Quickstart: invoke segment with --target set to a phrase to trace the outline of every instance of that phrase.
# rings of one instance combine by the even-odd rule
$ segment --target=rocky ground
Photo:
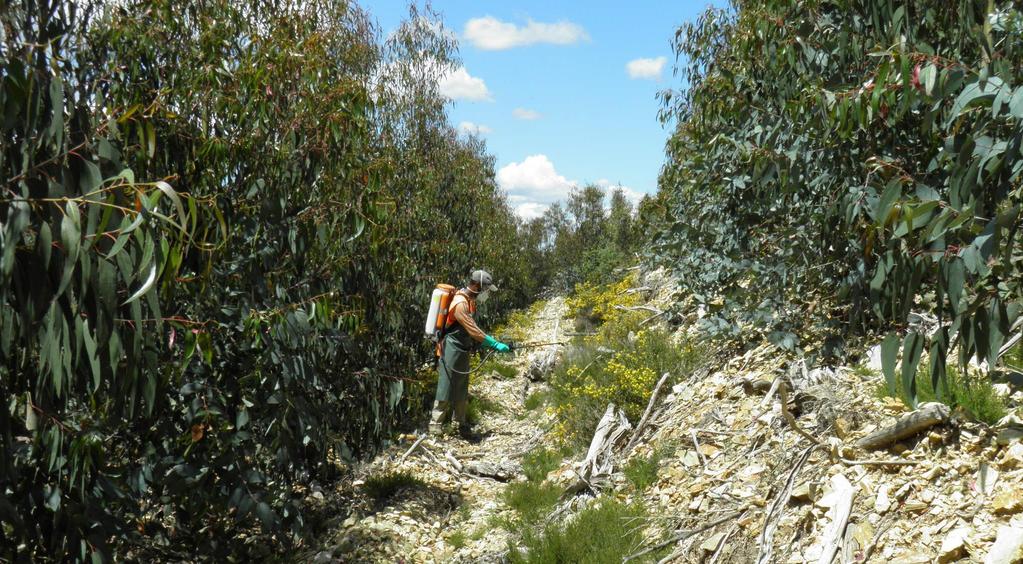
[[[643,494],[644,502],[670,515],[670,530],[696,530],[728,514],[735,517],[684,539],[677,546],[677,557],[683,561],[756,562],[831,562],[821,555],[836,553],[839,562],[1015,562],[1023,560],[1023,444],[1018,440],[1020,420],[1008,418],[997,428],[955,420],[894,444],[890,449],[867,453],[844,447],[867,433],[889,426],[907,410],[900,402],[877,399],[872,391],[877,383],[851,370],[821,371],[806,378],[807,404],[790,403],[799,425],[823,445],[819,446],[788,427],[777,400],[762,393],[775,374],[772,348],[763,347],[732,361],[696,385],[679,384],[667,398],[656,432],[634,454],[641,457],[658,448],[670,448],[673,454],[664,460],[657,483]]]
[[[854,446],[861,437],[890,427],[909,410],[899,401],[877,397],[878,373],[851,367],[808,370],[767,344],[734,358],[705,367],[699,380],[681,382],[665,393],[635,449],[615,465],[620,468],[633,456],[662,456],[656,482],[640,494],[618,473],[600,495],[642,501],[655,517],[648,527],[648,546],[670,553],[663,561],[698,562],[980,562],[999,564],[1023,561],[1023,392],[1003,386],[1011,413],[994,427],[972,421],[962,413],[878,450],[865,451]],[[369,477],[396,471],[408,471],[426,484],[401,491],[381,505],[363,495],[355,504],[356,510],[325,539],[314,561],[441,562],[501,562],[508,550],[509,534],[493,523],[508,511],[500,497],[523,454],[545,442],[551,421],[522,408],[529,380],[525,376],[530,358],[517,358],[518,376],[509,380],[492,373],[473,383],[472,390],[500,406],[499,412],[485,416],[483,441],[473,444],[454,437],[405,437],[360,471],[355,490]],[[559,341],[571,324],[562,320],[564,300],[554,299],[537,318],[531,334]],[[656,272],[643,278],[651,304],[657,308],[671,299],[671,281]],[[578,461],[568,461],[550,476],[552,481],[570,483]],[[782,405],[779,375],[786,375],[786,408]]]

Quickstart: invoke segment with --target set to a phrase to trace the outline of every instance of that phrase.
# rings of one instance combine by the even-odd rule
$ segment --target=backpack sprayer
[[[559,346],[569,344],[566,342],[559,341],[545,342],[536,342],[516,343],[512,341],[502,339],[513,351],[527,349],[544,347],[549,346]]]

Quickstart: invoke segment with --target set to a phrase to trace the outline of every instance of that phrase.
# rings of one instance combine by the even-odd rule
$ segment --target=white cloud
[[[479,136],[488,134],[492,132],[492,129],[488,126],[468,121],[463,121],[459,123],[457,128],[459,132],[468,135],[475,135]]]
[[[577,184],[558,174],[553,164],[546,155],[538,154],[529,156],[519,163],[511,163],[500,169],[497,173],[497,181],[499,186],[514,196],[523,196],[532,202],[550,203],[568,196],[571,190]]]
[[[667,57],[662,56],[655,58],[641,58],[630,61],[626,64],[626,70],[631,79],[642,79],[659,80],[664,67],[667,61]]]
[[[477,48],[488,50],[501,50],[543,43],[559,45],[569,45],[588,39],[588,35],[580,25],[569,22],[545,23],[529,20],[525,26],[520,26],[513,23],[501,21],[491,16],[470,19],[465,26],[464,37]]]
[[[514,211],[517,216],[524,220],[531,220],[543,216],[549,206],[547,205],[534,202],[529,202],[517,205]]]
[[[541,216],[553,202],[567,199],[573,189],[582,185],[578,182],[569,179],[558,173],[552,161],[545,154],[535,154],[527,157],[520,162],[513,162],[499,169],[496,176],[498,184],[507,194],[508,200],[519,217],[526,220]],[[622,184],[613,182],[604,177],[592,183],[605,189],[608,195],[607,205],[609,204],[611,189],[621,189],[629,201],[635,206],[645,194]]]
[[[523,120],[531,121],[540,119],[542,117],[540,113],[536,111],[531,109],[521,108],[515,108],[513,111],[513,115],[516,119]]]
[[[614,183],[606,179],[602,178],[593,183],[596,185],[605,189],[608,195],[608,202],[610,199],[610,194],[613,189],[618,189],[622,190],[627,200],[629,200],[635,207],[646,194],[637,191],[620,183]]]
[[[484,81],[480,78],[471,76],[464,66],[452,70],[440,79],[438,87],[441,94],[453,100],[486,101],[493,101],[491,94]]]

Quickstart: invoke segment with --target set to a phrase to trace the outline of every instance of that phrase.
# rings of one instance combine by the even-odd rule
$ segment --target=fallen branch
[[[839,456],[830,450],[827,445],[811,435],[799,426],[795,419],[788,410],[788,394],[787,385],[783,383],[777,386],[772,386],[772,388],[777,388],[781,396],[781,406],[782,414],[789,426],[800,435],[828,451],[830,456],[833,461],[837,461],[847,466],[864,465],[877,465],[881,466],[888,465],[894,466],[903,465],[914,465],[918,463],[917,461],[905,460],[900,459],[884,460],[871,459],[867,460],[857,460],[844,458]],[[940,404],[935,405],[941,405],[947,412],[947,406]],[[776,384],[781,378],[780,376],[776,380]]]
[[[668,380],[670,373],[666,371],[656,384],[652,392],[645,411],[635,429],[630,440],[623,451],[621,457],[626,457],[638,442],[642,432],[648,423],[649,418],[652,412],[662,386]]]
[[[773,546],[773,538],[782,515],[789,500],[799,472],[814,450],[819,447],[819,443],[814,443],[802,452],[793,465],[782,489],[772,503],[765,516],[765,520],[758,539],[758,564],[763,564],[771,561]]]
[[[643,326],[647,324],[649,322],[660,317],[666,313],[667,313],[667,310],[666,310],[659,313],[656,313],[649,317],[639,323],[639,326]]]
[[[840,542],[844,535],[845,529],[850,518],[853,498],[857,490],[842,474],[837,474],[830,479],[833,490],[831,494],[838,498],[829,513],[833,514],[832,520],[823,533],[825,540],[823,550],[817,564],[830,564],[837,554]]]
[[[842,463],[848,466],[866,465],[887,466],[906,466],[917,465],[921,461],[896,459],[886,460],[871,459],[861,460],[839,458],[838,460]]]
[[[398,461],[399,465],[403,463],[407,457],[411,455],[423,442],[427,438],[427,434],[424,434],[420,436],[406,452],[402,454]]]
[[[718,546],[717,550],[714,553],[708,564],[715,564],[722,553],[725,546],[727,546],[729,538],[738,530],[738,523],[734,523],[728,531]]]
[[[483,461],[471,461],[464,464],[463,468],[465,473],[483,477],[492,478],[502,482],[508,482],[513,480],[518,476],[522,474],[521,467],[517,464],[510,462],[500,462],[496,463]]]
[[[683,530],[678,531],[673,535],[667,539],[641,551],[628,556],[623,559],[623,564],[651,553],[700,533],[706,531],[726,522],[742,515],[749,509],[747,507],[740,510],[734,511],[722,517],[695,529]]]
[[[594,489],[597,482],[604,480],[612,474],[615,463],[614,449],[624,435],[632,428],[623,412],[612,403],[610,403],[597,426],[586,456],[574,469],[578,479],[566,489],[566,494],[576,493],[586,488]]]
[[[615,305],[614,309],[624,311],[647,311],[654,314],[661,315],[665,312],[650,305],[627,306]]]
[[[456,478],[460,478],[462,477],[461,473],[453,468],[424,445],[422,447],[423,452],[428,455],[427,458],[440,468],[451,475]]]
[[[900,417],[895,424],[891,427],[877,431],[857,441],[855,446],[864,450],[872,450],[884,447],[919,433],[937,424],[947,422],[950,416],[950,409],[946,405],[935,402],[931,402],[922,405],[916,410]]]
[[[692,440],[694,444],[694,448],[701,462],[705,471],[707,468],[707,461],[700,449],[700,444],[698,440],[697,436],[694,430],[690,428],[690,433]]]
[[[449,452],[451,451],[446,451],[444,455],[445,459],[458,471],[461,472],[463,468],[461,463]]]
[[[885,527],[879,527],[870,544],[864,549],[862,557],[862,562],[869,562],[871,557],[879,542],[882,536],[890,530],[894,524],[894,520],[890,520]]]
[[[826,449],[826,445],[816,438],[801,428],[788,410],[788,387],[782,380],[782,376],[775,378],[779,385],[771,387],[777,389],[781,397],[781,406],[782,414],[786,421],[793,430],[803,437],[816,444]]]

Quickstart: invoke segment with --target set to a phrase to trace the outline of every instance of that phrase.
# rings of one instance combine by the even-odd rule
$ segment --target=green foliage
[[[549,401],[556,413],[555,434],[567,444],[583,449],[592,436],[593,430],[610,402],[625,412],[631,421],[637,422],[647,404],[655,384],[666,371],[671,375],[666,385],[670,386],[688,377],[703,357],[702,349],[692,342],[676,342],[669,331],[663,328],[640,327],[640,323],[650,314],[632,312],[618,315],[614,320],[601,326],[597,334],[578,341],[550,377]]]
[[[363,488],[367,495],[378,502],[384,501],[392,497],[397,493],[403,490],[412,489],[422,489],[427,485],[420,479],[408,471],[392,471],[383,474],[367,477],[363,485]]]
[[[630,291],[636,286],[636,274],[631,274],[613,283],[598,284],[586,282],[577,285],[572,294],[566,300],[567,316],[583,321],[583,325],[598,325],[608,322],[617,322],[619,318],[629,316],[620,309],[638,305],[641,301],[642,297],[639,293]]]
[[[643,491],[648,487],[657,481],[657,476],[660,466],[661,461],[665,457],[666,453],[664,449],[658,449],[647,456],[635,456],[629,460],[622,469],[625,476],[637,491]]]
[[[543,406],[547,399],[547,393],[542,391],[535,391],[526,398],[524,404],[525,411],[533,411]]]
[[[522,465],[523,472],[529,481],[538,482],[545,480],[548,474],[560,466],[565,454],[564,450],[555,450],[541,447],[533,450],[523,456]]]
[[[992,364],[1014,321],[1021,315],[1023,247],[1019,236],[1023,165],[1023,95],[1021,15],[1017,4],[1006,0],[916,0],[895,3],[870,0],[831,0],[756,2],[742,0],[727,10],[710,9],[697,21],[678,30],[676,49],[686,90],[665,93],[663,119],[677,122],[659,182],[666,210],[656,252],[673,265],[683,284],[710,312],[703,324],[712,333],[729,335],[750,328],[790,350],[820,350],[822,356],[841,355],[843,340],[856,333],[905,328],[911,309],[931,310],[945,325],[933,338],[900,331],[898,347],[908,360],[902,375],[884,371],[893,386],[897,377],[914,403],[916,363],[926,350],[934,360],[928,368],[932,381],[946,378],[945,353],[956,344],[960,366],[973,356]]]
[[[473,268],[488,268],[505,288],[481,313],[495,318],[527,301],[533,289],[530,262],[509,250],[522,247],[517,221],[494,180],[494,163],[480,140],[460,138],[448,122],[437,79],[456,64],[452,37],[413,7],[408,21],[381,43],[368,15],[347,0],[321,0],[283,5],[266,0],[194,2],[133,0],[126,2],[14,2],[2,9],[1,102],[5,115],[0,163],[6,183],[0,202],[0,428],[0,560],[121,560],[127,547],[179,546],[214,560],[244,557],[236,530],[257,525],[277,536],[280,551],[307,532],[294,485],[333,477],[340,463],[369,453],[400,423],[422,407],[408,401],[406,382],[432,351],[421,335],[429,292],[438,281],[460,282]]]
[[[638,504],[629,505],[615,499],[602,499],[577,514],[566,523],[550,525],[538,534],[527,530],[523,536],[524,550],[512,549],[509,553],[509,561],[515,563],[579,562],[616,564],[640,549],[644,539],[643,532],[648,518],[644,509]],[[656,562],[658,558],[651,554],[645,560],[641,559],[636,562]]]
[[[561,495],[562,490],[557,486],[548,482],[525,481],[512,483],[506,489],[503,495],[505,504],[516,512],[520,522],[513,524],[509,523],[509,530],[520,527],[529,528],[540,522],[550,514]]]
[[[495,375],[500,378],[506,380],[515,378],[518,374],[518,367],[495,359],[491,359],[479,366],[478,370],[481,375]]]
[[[558,292],[569,292],[579,283],[603,284],[617,279],[614,270],[635,259],[636,252],[645,238],[645,233],[635,215],[633,206],[620,188],[612,188],[609,195],[602,187],[591,185],[573,191],[564,205],[556,202],[540,217],[527,222],[521,229],[521,233],[528,243],[523,255],[534,266],[533,276],[538,288],[545,288]],[[605,202],[609,199],[609,208],[605,208]]]
[[[983,376],[961,374],[955,366],[948,367],[947,377],[935,388],[925,369],[921,367],[916,377],[917,387],[914,394],[907,393],[904,383],[900,382],[892,394],[886,384],[878,385],[877,392],[878,397],[894,397],[900,399],[909,407],[914,407],[913,399],[919,402],[939,401],[955,408],[960,408],[975,420],[991,425],[995,424],[1007,414],[1005,399],[997,394],[990,380]]]
[[[504,409],[500,404],[490,399],[476,394],[470,395],[467,413],[467,417],[470,423],[474,425],[479,424],[487,414],[494,414],[503,413]]]
[[[463,531],[459,530],[460,531],[455,531],[448,535],[446,539],[448,544],[457,550],[463,548],[467,543],[468,539],[468,535]]]

